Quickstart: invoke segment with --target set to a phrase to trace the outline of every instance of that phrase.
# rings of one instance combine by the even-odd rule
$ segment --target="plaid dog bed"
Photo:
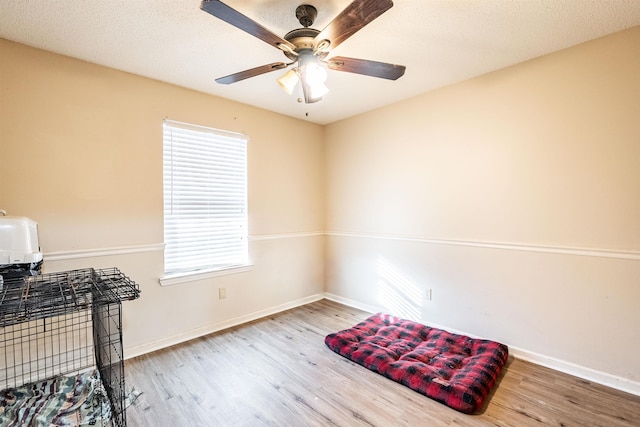
[[[495,384],[498,376],[508,357],[508,346],[492,341],[471,338],[395,317],[387,314],[377,313],[352,328],[327,335],[325,339],[326,345],[335,352],[367,368],[463,413],[472,413],[478,411],[483,405],[485,399]]]

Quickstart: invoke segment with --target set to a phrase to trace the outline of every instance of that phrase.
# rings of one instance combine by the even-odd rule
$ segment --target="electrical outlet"
[[[219,288],[219,299],[225,299],[226,297],[226,288]]]
[[[427,301],[431,301],[432,299],[432,290],[431,288],[427,288],[425,292],[425,298]]]

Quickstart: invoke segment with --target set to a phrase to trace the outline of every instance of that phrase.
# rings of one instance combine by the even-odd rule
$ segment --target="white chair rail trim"
[[[537,252],[557,254],[612,258],[634,260],[640,260],[640,251],[631,251],[593,248],[568,247],[535,245],[514,243],[482,241],[447,239],[437,239],[418,236],[385,234],[350,232],[326,232],[325,235],[336,237],[349,237],[390,240],[395,241],[415,242],[427,244],[463,246],[507,250]]]
[[[571,255],[610,258],[633,260],[640,260],[640,251],[632,251],[591,248],[534,245],[514,243],[430,238],[419,236],[370,233],[350,232],[325,232],[316,231],[312,232],[303,232],[272,234],[249,235],[249,242],[295,238],[326,236],[335,237],[350,237],[424,243],[425,244],[450,245],[496,249],[549,253]],[[51,252],[45,253],[43,258],[47,261],[56,261],[85,258],[159,251],[164,250],[164,243],[89,249]]]

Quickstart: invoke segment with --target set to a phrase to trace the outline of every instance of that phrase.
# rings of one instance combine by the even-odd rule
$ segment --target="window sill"
[[[245,272],[253,270],[253,264],[245,264],[221,269],[211,270],[203,270],[195,272],[183,273],[160,277],[159,282],[161,286],[170,286],[182,283],[190,282],[227,275]]]

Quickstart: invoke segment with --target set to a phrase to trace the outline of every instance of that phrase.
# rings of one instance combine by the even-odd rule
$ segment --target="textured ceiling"
[[[407,72],[397,82],[330,70],[327,85],[331,92],[320,102],[309,105],[297,102],[298,95],[289,96],[274,82],[284,71],[277,71],[230,85],[216,84],[215,78],[273,62],[287,61],[282,52],[200,10],[198,0],[0,0],[0,37],[65,55],[219,96],[321,124],[326,124],[460,81],[631,27],[640,25],[640,0],[396,0],[394,7],[333,50],[331,54],[407,65]],[[304,0],[224,0],[227,4],[281,36],[300,26],[295,17],[295,8]],[[352,0],[306,0],[319,10],[313,28],[322,29]]]

